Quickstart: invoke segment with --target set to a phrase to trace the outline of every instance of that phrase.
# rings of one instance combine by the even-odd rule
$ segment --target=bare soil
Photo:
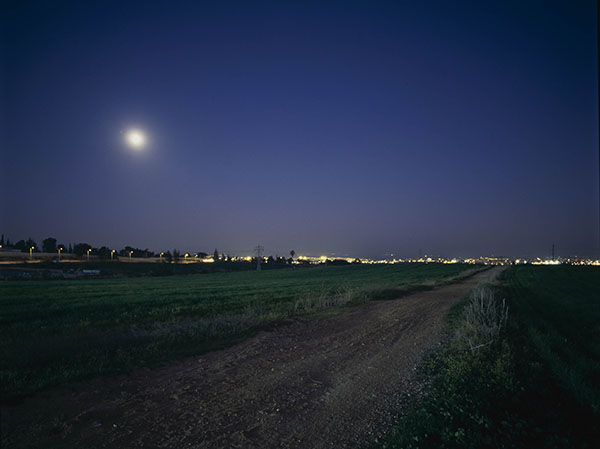
[[[298,321],[270,332],[265,332],[227,349],[189,358],[154,369],[139,369],[131,374],[94,380],[40,393],[16,405],[2,407],[2,447],[55,447],[132,448],[136,447],[253,448],[347,448],[372,444],[391,430],[400,413],[418,397],[423,385],[415,374],[416,367],[427,352],[439,343],[444,317],[452,305],[464,297],[477,283],[492,274],[488,271],[454,284],[392,300],[373,302],[332,317],[309,321]]]

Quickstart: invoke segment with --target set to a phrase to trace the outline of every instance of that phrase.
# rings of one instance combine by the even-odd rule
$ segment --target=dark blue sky
[[[598,249],[598,141],[596,16],[595,1],[500,1],[496,2],[238,2],[47,2],[17,1],[3,7],[2,112],[0,230],[11,239],[54,236],[64,243],[81,241],[118,248],[126,244],[154,249],[213,250],[241,253],[260,243],[271,253],[330,253],[377,257],[392,253],[409,256],[419,252],[461,256],[485,254],[547,255],[555,242],[559,254],[591,254]],[[132,126],[145,130],[150,140],[144,151],[135,152],[123,144],[123,132]]]

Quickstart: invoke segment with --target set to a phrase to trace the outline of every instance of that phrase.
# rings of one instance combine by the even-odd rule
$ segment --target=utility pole
[[[597,95],[598,126],[598,172],[598,240],[596,250],[598,251],[597,256],[600,257],[600,74],[599,76],[600,68],[600,63],[596,66],[598,70],[596,74],[598,91],[597,89]],[[600,51],[600,3],[596,2],[597,22],[596,20],[597,38],[597,51]],[[596,61],[598,63],[598,53]]]
[[[264,250],[264,247],[260,245],[257,245],[254,249],[256,254],[257,260],[257,271],[261,271],[261,264],[262,254]]]

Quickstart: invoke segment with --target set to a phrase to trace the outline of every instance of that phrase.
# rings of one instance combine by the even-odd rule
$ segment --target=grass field
[[[48,261],[42,261],[31,263],[26,262],[0,266],[0,279],[18,279],[18,272],[11,271],[16,269],[35,270],[35,275],[30,277],[37,279],[53,279],[57,272],[62,272],[66,274],[80,270],[100,270],[102,277],[109,277],[164,276],[226,272],[249,271],[255,270],[256,264],[246,261],[206,263],[160,263],[152,261],[139,261],[131,263],[115,261],[116,262],[92,260],[93,261],[63,261],[59,263]],[[272,264],[263,264],[262,269],[266,270],[287,268],[286,265]],[[58,277],[62,277],[59,273]]]
[[[541,267],[535,268],[513,270],[507,273],[507,293],[513,300],[513,306],[522,324],[519,330],[522,340],[528,341],[539,360],[563,388],[569,391],[582,406],[588,406],[600,414],[600,269],[593,267]]]
[[[430,394],[401,421],[396,435],[385,444],[386,448],[479,447],[528,447],[593,448],[600,440],[600,297],[600,269],[593,267],[558,266],[554,267],[516,266],[506,271],[499,286],[494,288],[496,303],[505,297],[508,308],[508,320],[501,336],[493,344],[476,351],[467,350],[456,341],[457,330],[464,323],[465,305],[460,305],[452,312],[448,326],[451,343],[436,355],[424,369],[424,374],[434,377]]]
[[[321,267],[299,268],[261,272],[244,272],[162,277],[58,281],[0,281],[0,345],[2,398],[6,400],[20,395],[32,393],[44,387],[93,375],[124,371],[136,366],[146,365],[222,347],[267,327],[275,325],[293,316],[310,315],[371,299],[395,298],[409,291],[431,287],[437,283],[444,283],[472,269],[472,265],[408,264],[409,265]]]

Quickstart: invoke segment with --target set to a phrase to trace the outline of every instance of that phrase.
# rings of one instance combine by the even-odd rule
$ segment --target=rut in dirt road
[[[408,404],[420,388],[414,377],[414,371],[426,351],[438,342],[444,316],[452,305],[462,298],[480,281],[491,276],[498,268],[476,275],[459,283],[389,301],[373,302],[362,307],[330,318],[285,326],[259,335],[228,349],[190,358],[153,370],[139,370],[132,375],[94,381],[78,387],[75,393],[45,393],[14,408],[14,420],[29,412],[28,422],[14,423],[12,441],[18,445],[19,435],[34,438],[41,446],[86,447],[170,447],[227,448],[231,447],[268,448],[304,448],[357,447],[370,443],[391,430],[398,411]],[[44,401],[62,405],[52,416],[40,411]]]

